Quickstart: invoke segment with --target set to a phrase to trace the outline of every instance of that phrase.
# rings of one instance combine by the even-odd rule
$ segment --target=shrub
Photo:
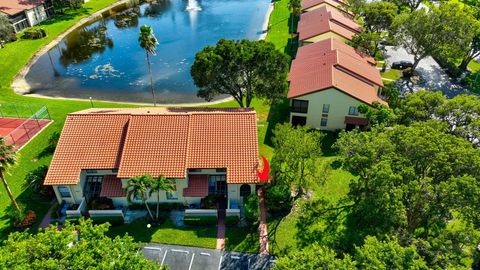
[[[266,207],[269,212],[273,214],[281,214],[290,212],[291,207],[292,209],[293,201],[289,186],[284,184],[278,184],[271,188],[266,190],[265,195],[265,199]]]
[[[105,197],[95,198],[91,203],[91,209],[96,210],[105,210],[112,209],[114,208],[113,201],[112,199]]]
[[[238,216],[227,216],[225,219],[225,224],[228,226],[234,226],[238,224],[239,220],[240,220]]]
[[[476,72],[478,73],[474,73],[468,74],[463,78],[461,82],[465,85],[465,87],[471,91],[476,93],[480,93],[480,73]]]
[[[7,215],[12,222],[14,227],[19,228],[25,228],[35,223],[36,219],[36,214],[34,211],[30,210],[26,210],[25,206],[21,204],[19,204],[19,210],[15,209],[11,204],[7,211]]]
[[[184,217],[184,222],[186,225],[195,226],[201,226],[216,225],[217,223],[217,217],[215,216],[186,216],[188,217]]]
[[[48,170],[48,166],[44,165],[43,165],[39,167],[38,167],[27,174],[24,179],[24,186],[25,188],[30,187],[34,192],[38,192],[43,195],[53,195],[53,190],[51,186],[44,186],[43,183],[46,176]]]
[[[217,200],[215,196],[211,195],[209,195],[201,199],[200,206],[200,208],[205,209],[215,209],[216,207]]]
[[[29,29],[24,31],[23,39],[40,39],[46,37],[47,35],[46,31],[42,28],[37,28],[39,29]]]
[[[168,212],[172,210],[182,210],[186,207],[181,203],[160,203],[159,207],[160,211],[167,212]],[[128,209],[131,210],[146,210],[145,204],[141,203],[133,203],[128,205]],[[152,211],[156,211],[157,204],[155,203],[148,203],[149,206]]]
[[[96,224],[100,224],[108,222],[109,223],[112,225],[120,225],[124,224],[124,218],[121,216],[93,216],[89,218],[92,219],[93,223]]]
[[[255,223],[259,221],[259,212],[260,214],[259,206],[259,202],[257,194],[252,194],[244,198],[245,216],[245,217],[247,221],[251,223]]]
[[[1,13],[0,14],[0,43],[1,41],[5,42],[12,41],[12,33],[14,33],[14,29],[10,22],[9,21],[7,16]]]
[[[405,78],[411,78],[414,74],[414,70],[411,68],[407,68],[402,71],[402,76]]]

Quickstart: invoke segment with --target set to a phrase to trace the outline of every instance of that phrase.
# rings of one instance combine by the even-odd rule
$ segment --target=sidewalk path
[[[264,189],[258,188],[257,192],[259,199],[260,217],[259,234],[260,250],[260,254],[263,255],[267,255],[269,254],[268,241],[268,233],[267,228],[266,211],[264,193]]]
[[[216,249],[219,250],[223,251],[225,248],[225,235],[226,231],[225,222],[225,218],[226,214],[225,210],[218,210],[218,214],[217,233],[217,238]]]
[[[39,228],[43,229],[48,227],[50,225],[51,221],[51,214],[53,210],[57,203],[55,201],[50,207],[49,209],[43,218],[40,224],[39,223]]]

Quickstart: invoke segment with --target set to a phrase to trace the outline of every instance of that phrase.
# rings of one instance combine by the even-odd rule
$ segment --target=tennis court
[[[0,136],[6,137],[5,138],[7,145],[15,145],[16,149],[19,150],[41,131],[51,122],[47,107],[43,107],[28,118],[14,117],[0,117]]]

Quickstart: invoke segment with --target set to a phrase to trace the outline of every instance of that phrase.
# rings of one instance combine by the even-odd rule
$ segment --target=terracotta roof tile
[[[70,114],[67,119],[45,181],[49,185],[77,184],[81,169],[118,169],[118,177],[127,178],[147,173],[156,176],[163,174],[170,178],[185,178],[187,168],[227,168],[227,183],[254,183],[259,181],[256,172],[258,161],[258,145],[255,110],[245,109],[186,109],[140,108],[138,109],[92,109]]]
[[[306,59],[322,55],[326,52],[334,50],[338,50],[346,54],[359,60],[364,61],[372,65],[376,65],[376,61],[371,57],[362,52],[359,51],[339,40],[334,38],[329,38],[324,40],[314,43],[303,46],[298,49],[295,59]]]
[[[186,197],[204,197],[208,195],[208,175],[189,175],[188,186],[188,187],[183,189],[183,196]]]
[[[25,10],[28,10],[33,8],[44,3],[46,1],[44,0],[1,0],[0,3],[0,12],[2,12],[9,15],[14,15]]]
[[[361,32],[362,30],[361,26],[348,15],[333,8],[323,7],[301,14],[299,23],[298,25],[299,39],[303,40],[329,32],[333,32],[347,39],[351,40],[354,35]]]
[[[303,0],[301,4],[303,10],[319,5],[323,3],[326,3],[332,6],[340,9],[341,8],[347,4],[344,1],[340,0]]]
[[[122,187],[122,184],[121,179],[117,178],[116,175],[105,175],[102,182],[102,186],[100,194],[100,197],[124,197],[127,195]]]
[[[129,117],[129,115],[122,114],[112,115],[88,115],[70,114],[67,117],[50,166],[45,181],[45,185],[64,185],[75,184],[78,182],[80,173],[82,169],[109,169],[118,168],[119,164],[119,158]]]

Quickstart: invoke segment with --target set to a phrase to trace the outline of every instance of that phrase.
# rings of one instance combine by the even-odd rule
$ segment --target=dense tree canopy
[[[191,68],[191,74],[195,84],[199,87],[198,96],[204,98],[208,101],[219,95],[224,94],[232,96],[238,103],[242,107],[249,107],[251,102],[254,97],[261,97],[273,102],[285,96],[287,88],[287,77],[289,65],[289,57],[275,49],[274,45],[268,42],[243,40],[238,41],[221,39],[215,46],[208,46],[198,53],[196,55],[194,63]]]
[[[312,181],[320,181],[318,160],[321,156],[321,142],[323,134],[319,132],[311,131],[306,127],[293,127],[289,124],[280,124],[275,127],[274,133],[273,144],[275,148],[275,152],[271,164],[273,179],[273,183],[275,184],[288,186],[295,194],[295,198],[299,198],[303,196],[309,188]]]
[[[350,45],[360,51],[372,57],[375,57],[380,50],[380,42],[382,41],[382,37],[380,33],[374,32],[366,32],[364,31],[353,36],[352,40],[348,42]]]
[[[9,21],[7,16],[1,13],[0,14],[0,43],[5,42],[7,42],[11,40],[11,37],[14,32],[14,28],[13,27]]]
[[[27,232],[18,232],[11,234],[4,244],[0,249],[0,268],[5,269],[123,269],[160,269],[159,265],[155,262],[151,262],[142,257],[142,253],[138,253],[139,247],[130,236],[117,237],[113,239],[105,235],[108,230],[108,224],[93,226],[90,220],[85,221],[81,220],[79,225],[73,225],[68,223],[62,230],[58,230],[56,227],[52,226],[36,234],[31,234]]]
[[[388,2],[379,1],[377,2],[371,2],[365,5],[361,14],[363,19],[365,31],[366,30],[369,32],[374,32],[379,33],[389,30],[392,23],[397,14],[397,7],[394,3]]]

